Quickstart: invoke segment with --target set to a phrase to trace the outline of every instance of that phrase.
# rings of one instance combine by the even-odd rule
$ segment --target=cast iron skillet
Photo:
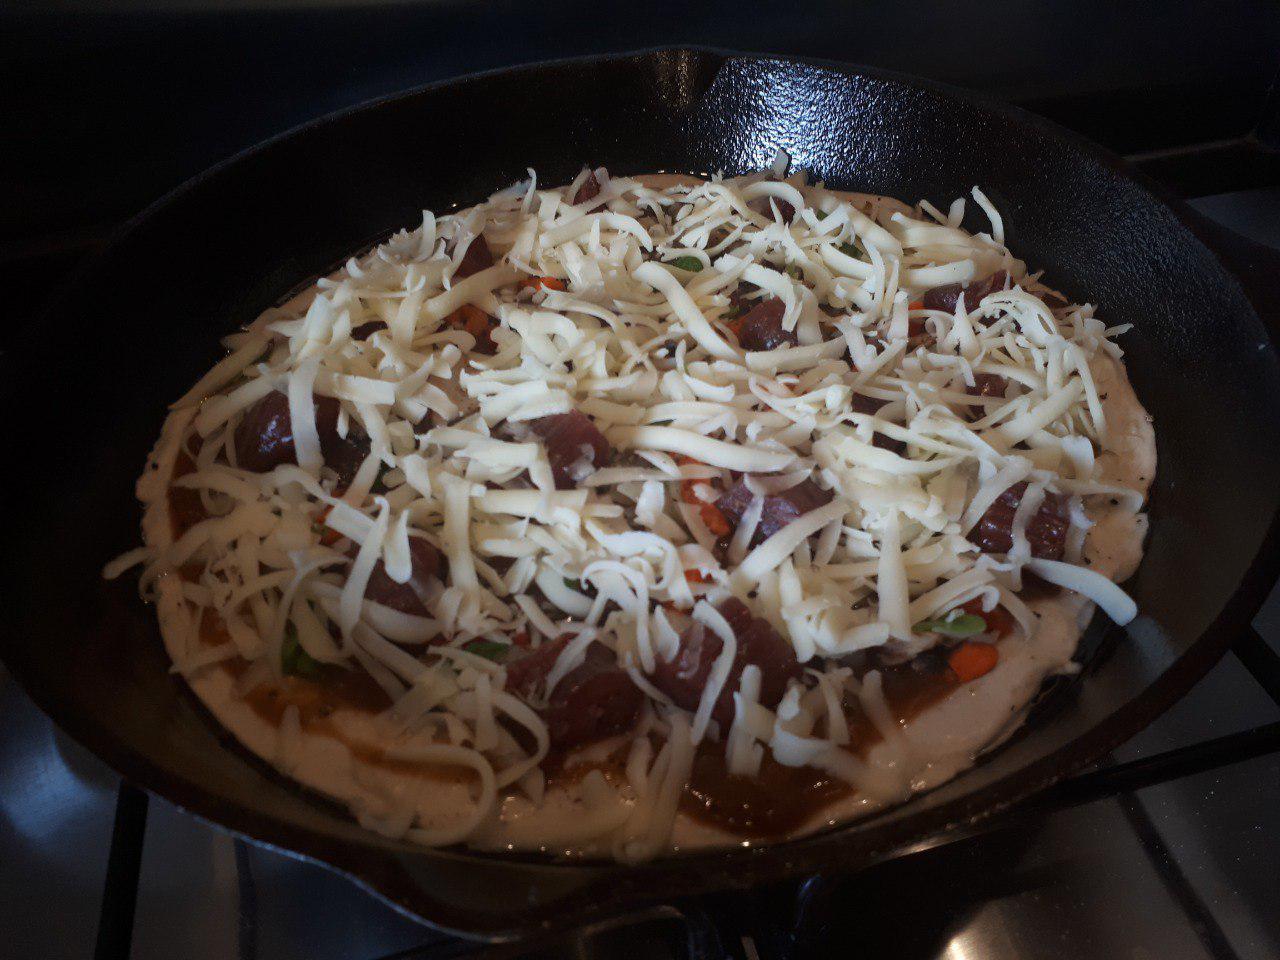
[[[211,822],[342,871],[398,907],[447,930],[503,939],[606,918],[648,903],[819,872],[852,869],[1006,808],[1104,754],[1160,713],[1213,663],[1260,602],[1259,584],[1275,577],[1274,550],[1265,542],[1280,500],[1280,373],[1267,331],[1239,286],[1178,213],[1102,151],[1033,116],[936,85],[851,67],[683,49],[518,68],[427,87],[306,125],[219,166],[162,200],[126,227],[29,337],[18,357],[10,428],[19,451],[20,509],[7,515],[6,588],[13,590],[1,649],[11,672],[60,725],[132,781]],[[102,562],[138,541],[133,485],[166,409],[221,353],[217,340],[297,285],[431,209],[475,202],[535,167],[543,183],[567,182],[586,161],[622,174],[661,170],[744,173],[768,165],[779,147],[831,185],[945,203],[979,183],[1003,213],[1011,248],[1075,299],[1097,302],[1108,322],[1135,324],[1123,340],[1136,390],[1156,419],[1160,466],[1151,500],[1151,530],[1145,561],[1129,587],[1143,614],[1124,631],[1090,630],[1084,681],[1051,691],[1022,734],[957,781],[873,819],[770,848],[703,853],[630,868],[426,850],[364,832],[339,809],[293,786],[232,745],[169,670],[152,617],[128,582],[104,586],[98,578]]]

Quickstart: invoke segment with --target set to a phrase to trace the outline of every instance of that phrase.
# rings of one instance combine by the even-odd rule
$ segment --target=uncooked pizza
[[[1125,377],[1118,328],[1052,289],[1007,248],[1001,214],[979,189],[948,207],[832,190],[780,168],[747,177],[613,176],[598,168],[551,189],[530,177],[476,205],[400,232],[227,338],[228,353],[172,407],[140,482],[145,546],[108,566],[109,577],[137,563],[177,674],[242,745],[298,783],[344,803],[367,829],[420,843],[638,861],[696,847],[776,842],[882,809],[953,777],[1015,729],[1046,677],[1075,669],[1073,654],[1096,605],[1121,624],[1137,612],[1119,586],[1140,560],[1155,453],[1152,425]]]

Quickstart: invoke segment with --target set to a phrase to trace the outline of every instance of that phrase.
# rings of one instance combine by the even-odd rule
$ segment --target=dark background
[[[79,2],[0,2],[0,265],[92,248],[118,222],[201,169],[284,129],[344,106],[431,81],[520,62],[680,43],[848,60],[977,88],[1060,120],[1122,153],[1149,152],[1193,142],[1236,140],[1254,129],[1280,58],[1280,4],[1260,2],[1141,4],[1101,0],[1013,2],[748,2],[534,3],[445,1],[391,4],[343,3]],[[572,111],[573,103],[547,103],[547,111]],[[449,151],[449,130],[440,130],[439,150]]]

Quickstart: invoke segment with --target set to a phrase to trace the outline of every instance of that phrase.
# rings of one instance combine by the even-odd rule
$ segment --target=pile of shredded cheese
[[[1133,491],[1099,482],[1096,465],[1109,433],[1090,362],[1121,355],[1091,307],[1065,304],[1005,248],[1001,217],[976,187],[972,196],[991,226],[977,235],[961,229],[963,199],[946,211],[764,175],[655,186],[598,170],[599,196],[570,204],[587,171],[566,188],[540,189],[535,174],[479,205],[398,234],[226,341],[231,352],[173,406],[170,422],[195,464],[174,486],[198,491],[208,515],[171,542],[153,542],[108,567],[108,576],[143,561],[145,586],[177,577],[189,616],[175,667],[188,677],[235,657],[249,662],[237,690],[279,678],[287,634],[314,660],[366,671],[394,702],[385,720],[413,738],[387,756],[473,770],[472,810],[441,827],[393,805],[356,811],[367,826],[434,845],[468,840],[513,792],[541,803],[549,732],[536,707],[504,689],[504,664],[463,648],[477,639],[505,645],[522,632],[534,645],[572,636],[547,678],[550,689],[598,642],[610,648],[648,699],[640,726],[627,737],[624,785],[589,776],[585,794],[627,792],[624,814],[588,822],[622,859],[642,859],[666,850],[695,751],[710,741],[725,751],[730,772],[751,777],[767,752],[781,764],[818,766],[866,791],[893,790],[850,751],[840,698],[851,690],[886,737],[898,736],[873,671],[858,680],[840,658],[873,647],[904,660],[939,641],[912,625],[972,600],[1003,605],[1029,634],[1037,621],[1017,595],[1024,570],[1089,597],[1119,621],[1133,617],[1133,604],[1109,579],[1081,564],[1089,497],[1135,498]],[[742,671],[730,730],[710,719],[734,657],[735,636],[714,605],[731,593],[788,640],[807,673],[773,710],[759,702],[760,670]],[[598,471],[585,459],[576,489],[555,490],[544,446],[518,424],[575,409],[592,418],[618,455]],[[245,410],[274,390],[287,394],[298,463],[257,474],[235,467],[234,431]],[[649,680],[658,659],[671,657],[692,620],[724,641],[697,711],[678,710]],[[364,598],[376,562],[399,584],[411,578],[410,533],[439,547],[448,571],[422,599],[432,616],[411,616]],[[729,326],[730,294],[741,285],[748,294],[780,298],[798,346],[744,353]],[[721,561],[699,509],[681,498],[681,481],[696,480],[709,497],[733,484],[730,472],[751,474],[755,496]],[[367,433],[372,451],[345,490],[322,462],[314,397],[341,400],[339,430]],[[751,547],[763,496],[809,479],[834,499]],[[1025,528],[1047,489],[1069,497],[1071,526],[1063,563],[1031,558]],[[982,554],[965,536],[1004,490],[1027,481],[1008,555]],[[929,288],[983,279],[1004,269],[1011,288],[992,292],[971,312],[925,310],[917,302]],[[468,303],[497,318],[494,356],[473,353],[474,336],[443,321]],[[455,283],[452,275],[473,239],[483,233],[496,264]],[[1003,376],[1010,386],[1002,399],[966,392],[980,374]],[[213,646],[199,637],[204,612],[216,613],[229,639]],[[907,445],[901,454],[872,444],[875,432]],[[873,414],[857,412],[856,396],[887,402]],[[360,341],[351,331],[373,320],[386,327]],[[563,281],[529,289],[529,276]]]

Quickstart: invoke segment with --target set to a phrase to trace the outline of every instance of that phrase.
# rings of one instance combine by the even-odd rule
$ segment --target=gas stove
[[[551,942],[532,945],[485,945],[449,938],[423,926],[325,868],[237,839],[131,787],[54,727],[0,669],[0,875],[8,892],[0,901],[6,950],[16,956],[126,958],[435,960],[455,957],[800,958],[845,953],[902,958],[1103,957],[1227,960],[1280,956],[1280,911],[1274,909],[1280,834],[1280,589],[1275,592],[1229,655],[1168,713],[1102,764],[969,836],[949,835],[856,875],[813,877],[802,883],[669,906]],[[1021,96],[1012,88],[1000,91],[1127,154],[1143,170],[1186,198],[1202,216],[1246,238],[1280,249],[1280,164],[1274,151],[1280,111],[1261,94],[1217,113],[1217,123],[1237,124],[1235,132],[1191,121],[1174,137],[1167,124],[1123,121],[1146,96],[1153,110],[1172,110],[1159,92]],[[28,290],[49,290],[104,239],[107,228],[71,205],[46,229],[1,237],[0,260],[21,268]],[[109,203],[99,207],[105,221],[120,210]]]

